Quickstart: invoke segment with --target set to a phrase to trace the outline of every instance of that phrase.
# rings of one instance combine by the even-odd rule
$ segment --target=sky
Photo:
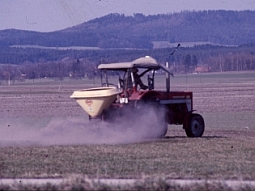
[[[255,0],[0,0],[0,30],[9,29],[17,29],[34,31],[47,32],[59,30],[74,26],[90,20],[96,18],[112,13],[119,13],[127,15],[132,15],[135,13],[142,13],[145,15],[149,15],[174,13],[186,10],[194,11],[203,10],[255,10]]]

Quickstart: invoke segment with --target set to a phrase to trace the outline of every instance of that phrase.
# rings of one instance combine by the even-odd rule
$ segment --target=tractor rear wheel
[[[151,121],[151,132],[153,132],[153,138],[164,138],[167,133],[168,129],[168,124],[166,121],[166,117],[165,112],[166,114],[166,108],[162,105],[161,105],[156,101],[152,99],[148,99],[146,100],[138,101],[138,104],[136,101],[136,108],[141,111],[142,110],[146,113],[150,110],[154,112],[154,114],[152,118],[151,118],[147,120]],[[150,115],[149,117],[151,117]]]
[[[151,136],[154,138],[164,138],[168,130],[168,124],[166,121],[165,111],[167,109],[165,108],[157,102],[156,101],[147,99],[148,100],[137,100],[135,103],[136,112],[136,116],[140,116],[142,114],[146,117],[150,110],[153,114],[153,115],[148,116],[148,121],[150,121],[151,129],[152,127],[151,132],[153,132],[155,133]]]
[[[198,114],[191,114],[189,118],[188,124],[185,128],[186,135],[189,137],[201,137],[203,135],[205,126],[204,120],[202,116]]]

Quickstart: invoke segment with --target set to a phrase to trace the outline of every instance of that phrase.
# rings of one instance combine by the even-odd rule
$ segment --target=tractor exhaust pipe
[[[170,57],[171,56],[175,53],[175,51],[179,50],[177,49],[181,46],[180,42],[175,49],[170,53]]]
[[[166,73],[166,91],[169,92],[170,92],[170,74],[168,73]],[[177,51],[181,44],[179,43],[175,49],[170,53],[170,57],[171,56],[176,52],[174,51]],[[170,63],[166,62],[166,67],[169,68],[169,64]]]

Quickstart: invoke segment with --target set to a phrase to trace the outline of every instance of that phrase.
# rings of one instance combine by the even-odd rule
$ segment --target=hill
[[[236,45],[255,43],[255,11],[227,11],[219,10],[217,11],[200,11],[196,12],[186,11],[178,13],[153,15],[145,16],[142,14],[135,14],[132,16],[128,16],[117,14],[110,14],[103,17],[94,19],[76,26],[62,30],[53,32],[45,33],[17,30],[4,30],[0,31],[0,46],[5,47],[13,45],[34,45],[52,47],[60,47],[79,46],[88,47],[111,48],[138,48],[149,49],[153,48],[152,42],[158,42],[163,41],[171,43],[188,42],[207,42],[213,44]]]

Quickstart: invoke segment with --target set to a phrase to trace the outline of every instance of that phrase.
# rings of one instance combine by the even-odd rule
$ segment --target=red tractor
[[[200,137],[203,135],[205,126],[204,120],[202,116],[194,112],[193,107],[193,96],[192,92],[176,91],[170,91],[170,78],[171,72],[166,65],[159,64],[154,58],[147,56],[135,60],[131,62],[101,64],[97,67],[102,73],[101,77],[102,87],[87,89],[76,91],[71,95],[88,114],[90,120],[95,119],[118,123],[118,121],[128,117],[129,121],[132,122],[139,119],[140,114],[148,112],[149,108],[157,112],[158,119],[147,119],[150,120],[154,120],[163,127],[162,130],[158,136],[163,137],[167,132],[167,128],[168,124],[181,124],[188,137]],[[166,72],[166,90],[164,91],[154,89],[154,84],[155,72],[160,70]],[[143,74],[148,73],[148,82],[145,86],[139,79],[140,75],[137,74],[137,69],[144,70]],[[123,77],[119,77],[117,84],[109,83],[109,75],[114,73],[123,73]],[[159,116],[160,112],[164,114]]]

